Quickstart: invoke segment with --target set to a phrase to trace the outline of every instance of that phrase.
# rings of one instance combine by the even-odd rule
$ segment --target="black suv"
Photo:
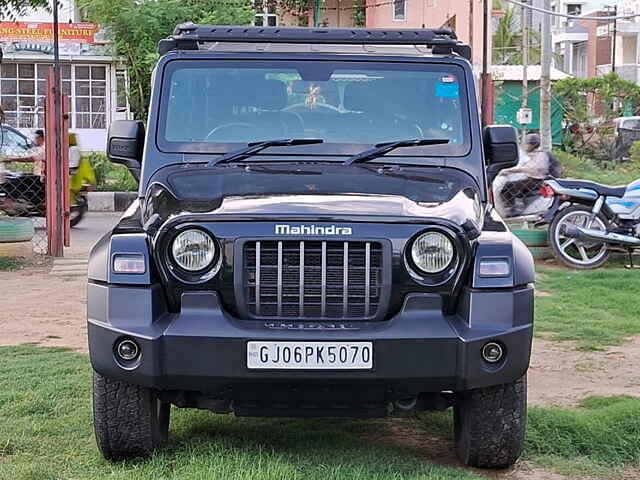
[[[111,124],[107,150],[112,161],[126,164],[140,179],[139,197],[115,228],[93,248],[89,264],[88,329],[91,361],[94,369],[94,409],[96,438],[103,455],[111,460],[150,454],[167,438],[171,405],[245,416],[374,417],[454,407],[456,452],[465,464],[486,467],[510,466],[521,453],[526,421],[526,378],[532,338],[534,265],[529,251],[510,233],[489,203],[487,184],[499,170],[517,163],[517,138],[513,127],[491,126],[481,129],[469,49],[448,30],[379,30],[221,27],[186,24],[158,44],[161,56],[154,72],[149,123],[122,121]]]

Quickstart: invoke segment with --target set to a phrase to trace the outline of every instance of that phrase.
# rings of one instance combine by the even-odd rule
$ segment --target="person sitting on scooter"
[[[550,176],[558,178],[561,174],[561,170],[560,165],[556,157],[551,153],[540,150],[541,140],[539,135],[531,133],[526,136],[523,148],[527,155],[527,159],[515,167],[501,171],[502,175],[519,174],[527,175],[526,178],[507,183],[502,189],[500,193],[500,197],[507,212],[507,217],[517,216],[518,213],[514,211],[515,204],[517,199],[524,199],[529,196],[533,191],[537,191],[542,184],[543,180]]]

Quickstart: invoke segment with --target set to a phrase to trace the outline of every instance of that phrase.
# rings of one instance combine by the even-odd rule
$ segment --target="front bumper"
[[[200,392],[215,397],[233,397],[233,391],[249,385],[258,390],[279,384],[298,385],[320,385],[361,387],[376,386],[399,398],[428,392],[459,391],[514,381],[525,373],[529,364],[533,322],[533,286],[486,291],[465,289],[457,315],[444,316],[439,295],[415,294],[407,296],[401,311],[387,322],[350,322],[351,329],[343,328],[342,324],[272,324],[239,320],[231,316],[223,309],[216,292],[184,293],[180,313],[166,313],[161,286],[143,287],[118,286],[90,282],[88,289],[88,330],[90,357],[93,368],[104,376],[160,390]],[[246,343],[251,340],[293,341],[373,341],[373,369],[365,371],[249,370],[246,365]],[[141,358],[134,369],[125,369],[115,360],[114,343],[124,337],[134,338],[141,347]],[[504,360],[496,366],[482,361],[480,350],[488,340],[500,341],[506,353]]]

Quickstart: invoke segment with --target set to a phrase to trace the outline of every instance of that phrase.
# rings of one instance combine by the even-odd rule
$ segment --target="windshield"
[[[224,153],[250,143],[283,138],[316,138],[325,140],[323,144],[292,147],[286,153],[353,155],[378,143],[410,139],[448,139],[449,143],[408,148],[388,154],[403,156],[462,156],[469,152],[469,118],[463,68],[452,64],[418,64],[382,62],[278,61],[212,61],[189,60],[169,62],[165,70],[162,103],[157,145],[165,152]]]

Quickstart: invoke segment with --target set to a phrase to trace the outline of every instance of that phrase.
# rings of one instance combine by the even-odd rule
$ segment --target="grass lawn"
[[[100,459],[92,433],[90,401],[90,367],[86,356],[62,350],[24,346],[0,348],[1,367],[0,376],[0,479],[25,480],[82,479],[203,479],[292,480],[357,479],[413,479],[446,480],[483,478],[464,469],[436,466],[418,458],[414,450],[397,447],[383,447],[369,439],[380,424],[374,421],[261,419],[243,419],[197,411],[172,409],[171,444],[151,460],[112,464]],[[640,398],[592,398],[581,408],[572,410],[531,408],[526,457],[536,463],[555,466],[563,471],[598,473],[640,464]],[[451,435],[451,413],[424,414],[412,421],[418,431],[430,435]]]
[[[0,257],[0,271],[9,271],[16,270],[22,267],[24,262],[16,258],[10,257]]]
[[[604,346],[621,344],[626,337],[640,334],[640,283],[637,270],[629,270],[622,268],[605,268],[592,271],[576,271],[540,267],[537,272],[538,281],[536,286],[539,290],[551,292],[550,296],[536,297],[536,328],[538,333],[548,333],[555,340],[575,340],[579,349],[592,350],[600,349]]]
[[[637,164],[630,162],[615,165],[614,167],[606,169],[587,158],[574,156],[561,151],[556,151],[555,153],[563,168],[563,177],[570,178],[576,178],[614,185],[627,184],[639,178],[640,178],[640,169]]]

